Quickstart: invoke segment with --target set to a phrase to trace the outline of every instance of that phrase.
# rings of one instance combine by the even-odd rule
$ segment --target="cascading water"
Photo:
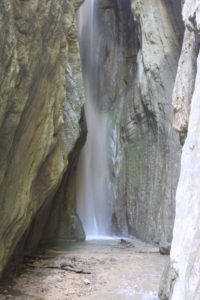
[[[107,159],[108,147],[108,114],[102,109],[100,109],[101,93],[98,88],[99,80],[98,81],[99,63],[98,38],[95,14],[97,1],[93,0],[86,0],[79,10],[78,20],[79,38],[85,91],[86,99],[85,111],[88,131],[87,140],[85,145],[80,155],[77,174],[77,211],[82,221],[86,236],[96,237],[109,235],[110,221],[109,186],[109,172]]]

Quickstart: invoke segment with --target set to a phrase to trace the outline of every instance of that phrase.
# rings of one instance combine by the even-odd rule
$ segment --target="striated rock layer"
[[[178,135],[172,130],[172,110],[171,99],[180,52],[180,41],[182,33],[182,27],[180,20],[180,4],[177,9],[174,16],[170,14],[170,7],[160,0],[148,1],[116,1],[100,1],[100,21],[102,33],[99,38],[102,46],[101,54],[103,67],[101,76],[104,80],[105,95],[102,99],[102,108],[110,111],[110,151],[111,185],[113,196],[112,202],[113,212],[112,217],[113,231],[118,234],[135,235],[147,241],[160,242],[171,242],[174,217],[175,192],[179,174],[180,146]]]
[[[200,190],[199,186],[200,158],[200,80],[200,58],[199,54],[200,28],[200,1],[194,1],[186,0],[183,9],[183,17],[186,28],[176,81],[173,98],[175,109],[175,126],[185,139],[186,133],[188,134],[183,148],[183,152],[181,162],[181,172],[176,195],[176,214],[173,235],[172,247],[170,257],[170,264],[163,275],[160,290],[160,299],[185,300],[200,299],[200,236],[199,231],[200,209]]]
[[[167,9],[163,2],[157,1],[132,1],[132,11],[137,30],[138,50],[136,58],[136,68],[130,67],[130,71],[133,75],[133,80],[132,85],[129,79],[129,100],[125,107],[125,119],[122,124],[123,131],[122,132],[125,140],[124,155],[125,153],[127,212],[129,233],[134,234],[148,241],[159,242],[170,242],[171,240],[174,216],[174,203],[175,193],[179,172],[179,166],[180,148],[178,137],[174,132],[172,126],[172,114],[171,97],[176,73],[180,47],[177,37],[177,32],[170,21]]]
[[[79,123],[83,98],[79,54],[74,24],[75,12],[81,1],[56,1],[52,0],[48,1],[37,0],[33,1],[9,0],[1,0],[0,5],[0,103],[0,229],[0,275],[21,238],[21,249],[26,241],[30,225],[32,234],[27,247],[32,249],[37,243],[41,237],[48,215],[51,210],[51,201],[60,184],[64,174],[67,170],[68,156],[73,149],[80,135],[80,128]],[[58,200],[54,197],[53,204]]]

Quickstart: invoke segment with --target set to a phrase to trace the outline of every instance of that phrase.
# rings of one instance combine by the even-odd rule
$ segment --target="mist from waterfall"
[[[101,92],[98,87],[99,82],[98,78],[99,66],[98,28],[95,15],[97,0],[86,0],[79,9],[78,20],[79,41],[83,71],[83,75],[86,100],[85,110],[88,132],[86,143],[80,155],[77,173],[77,211],[83,224],[84,229],[87,237],[96,237],[109,235],[110,223],[109,184],[109,171],[107,158],[108,148],[108,113],[99,108],[99,104],[101,100]]]

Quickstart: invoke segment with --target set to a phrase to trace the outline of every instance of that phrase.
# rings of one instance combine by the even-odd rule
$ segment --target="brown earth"
[[[48,249],[42,250],[35,257],[27,258],[23,265],[23,269],[18,276],[14,275],[8,280],[1,283],[0,288],[0,299],[19,300],[79,300],[116,300],[120,299],[147,300],[156,300],[160,277],[168,257],[160,255],[157,248],[147,245],[136,240],[127,243],[114,240],[110,241],[89,241],[82,243],[63,244],[58,246],[53,245],[49,245]],[[76,270],[80,269],[87,272],[90,270],[91,274],[81,274],[70,271],[59,269],[61,263],[70,263]],[[57,269],[50,267],[59,267]]]

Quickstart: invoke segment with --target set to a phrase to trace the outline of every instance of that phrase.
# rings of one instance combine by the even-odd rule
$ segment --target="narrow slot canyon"
[[[1,0],[0,7],[0,226],[0,299],[5,300],[79,300],[121,300],[200,300],[199,275],[200,256],[199,219],[200,190],[198,182],[199,164],[199,123],[199,44],[200,1],[160,0]]]

